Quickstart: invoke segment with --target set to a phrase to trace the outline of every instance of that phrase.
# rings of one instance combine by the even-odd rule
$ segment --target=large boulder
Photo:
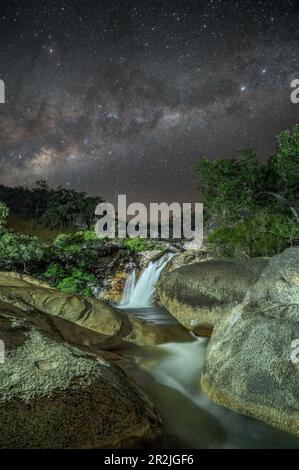
[[[88,297],[82,297],[77,295],[65,294],[31,277],[16,273],[0,272],[0,295],[6,302],[21,306],[25,310],[35,309],[42,313],[52,315],[61,333],[67,341],[80,345],[84,343],[88,346],[96,344],[102,349],[115,349],[125,341],[139,345],[156,344],[177,340],[186,337],[186,333],[176,326],[163,325],[159,327],[145,323],[138,319],[130,316],[126,313],[111,306],[108,302]],[[81,328],[75,328],[74,324]]]
[[[160,420],[152,405],[123,372],[100,357],[86,353],[64,342],[53,325],[46,323],[46,333],[20,308],[0,301],[0,335],[5,347],[5,362],[0,365],[0,419],[1,425],[0,448],[88,448],[134,446],[153,440],[160,434]]]
[[[203,261],[203,260],[212,259],[213,257],[206,249],[202,247],[203,248],[195,250],[189,249],[185,250],[170,259],[165,268],[165,270],[169,272],[180,267]]]
[[[256,280],[269,261],[263,258],[255,259],[220,259],[206,260],[181,267],[172,271],[162,274],[157,286],[157,293],[162,304],[184,327],[199,335],[210,335],[213,328],[217,322],[230,312],[232,308],[241,303],[250,287]]]
[[[290,248],[280,255],[271,259],[257,282],[249,291],[242,305],[237,306],[232,312],[216,325],[207,349],[206,358],[201,381],[203,391],[214,401],[229,408],[254,417],[269,424],[299,435],[299,268],[299,248]]]

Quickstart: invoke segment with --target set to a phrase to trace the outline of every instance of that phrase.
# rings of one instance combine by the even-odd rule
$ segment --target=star
[[[1,41],[0,69],[7,84],[9,103],[0,109],[0,184],[17,185],[25,181],[27,186],[32,184],[37,174],[55,185],[70,183],[73,188],[104,196],[108,201],[120,188],[117,182],[122,181],[122,191],[134,193],[134,199],[172,200],[197,198],[193,167],[202,155],[212,158],[231,155],[236,148],[253,146],[260,160],[265,161],[271,154],[277,133],[298,121],[298,106],[290,106],[289,93],[290,77],[298,78],[298,27],[295,0],[260,1],[254,2],[231,2],[230,8],[220,0],[201,2],[149,2],[145,0],[88,2],[81,0],[75,2],[39,0],[38,5],[31,8],[24,2],[2,2],[0,19]]]

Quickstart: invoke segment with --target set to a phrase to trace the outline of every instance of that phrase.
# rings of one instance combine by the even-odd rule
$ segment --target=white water
[[[140,385],[158,409],[164,424],[164,431],[161,441],[156,444],[162,448],[271,448],[298,448],[299,444],[297,439],[287,434],[252,419],[216,405],[201,393],[200,383],[206,348],[208,340],[203,338],[188,338],[185,343],[178,335],[177,342],[154,346],[144,346],[136,356],[138,367],[130,369],[130,374]],[[129,275],[125,285],[120,306],[125,309],[131,314],[144,321],[163,325],[166,320],[166,313],[151,303],[156,284],[165,265],[174,254],[167,254],[155,261],[149,263],[136,283],[136,268],[134,264],[130,265]]]
[[[151,261],[142,273],[136,283],[136,268],[132,269],[125,284],[125,285],[122,297],[118,307],[129,308],[141,308],[150,307],[153,295],[155,291],[155,286],[166,263],[173,257],[173,253],[167,253],[155,261]]]
[[[178,343],[170,343],[162,345],[144,347],[144,353],[138,360],[139,367],[150,375],[145,377],[137,373],[134,378],[144,390],[159,410],[164,424],[164,436],[160,444],[162,448],[282,448],[298,448],[298,439],[255,420],[212,403],[200,390],[200,381],[208,339],[199,338],[192,342]]]
[[[129,274],[124,287],[121,300],[118,306],[121,307],[127,306],[129,302],[134,290],[136,282],[136,268],[134,264],[130,262],[129,270]]]
[[[206,338],[200,338],[195,341],[182,343],[169,343],[153,347],[152,350],[155,350],[155,354],[161,353],[162,360],[155,364],[153,375],[158,382],[167,386],[175,389],[189,398],[194,402],[199,397],[197,392],[194,397],[192,391],[193,384],[199,382],[201,371],[203,366],[205,350],[207,342]],[[143,368],[152,373],[152,365],[151,361],[143,360]],[[198,390],[197,386],[196,391]]]
[[[216,405],[201,393],[200,380],[204,362],[205,352],[208,340],[203,338],[197,338],[192,341],[169,343],[157,346],[147,346],[142,348],[136,358],[138,366],[130,371],[132,376],[144,390],[159,411],[164,424],[164,433],[157,447],[167,448],[298,448],[298,440],[289,435],[248,417]],[[168,254],[153,262],[149,262],[136,283],[136,269],[134,265],[130,265],[130,273],[125,285],[120,306],[135,316],[145,321],[154,320],[155,324],[162,324],[168,321],[165,312],[150,303],[155,289],[155,285],[165,265],[173,254]]]

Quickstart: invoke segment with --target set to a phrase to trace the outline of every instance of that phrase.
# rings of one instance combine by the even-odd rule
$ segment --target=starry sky
[[[0,105],[0,184],[31,186],[36,180],[43,179],[53,186],[61,185],[104,197],[107,201],[114,201],[117,194],[127,194],[130,200],[145,202],[190,202],[198,199],[194,168],[197,160],[203,156],[214,158],[233,155],[235,149],[252,146],[264,162],[274,150],[275,137],[281,130],[299,122],[299,106],[290,103],[290,81],[299,77],[299,18],[297,0],[270,1],[172,0],[90,0],[30,1],[0,0],[0,78],[4,80],[6,88],[6,103]]]

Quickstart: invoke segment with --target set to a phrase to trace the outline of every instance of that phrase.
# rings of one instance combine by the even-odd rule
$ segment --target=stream
[[[160,414],[163,421],[163,434],[161,439],[154,444],[153,448],[295,448],[299,448],[298,439],[287,433],[266,425],[254,419],[217,405],[210,401],[200,390],[200,379],[208,339],[200,338],[190,335],[190,341],[182,343],[169,343],[161,345],[143,347],[140,353],[135,353],[136,367],[131,367],[128,373],[140,386],[155,405]],[[165,310],[151,304],[155,289],[155,285],[164,267],[171,255],[167,254],[156,261],[149,263],[142,273],[138,280],[133,266],[124,289],[122,300],[118,307],[126,310],[130,314],[156,326],[160,324],[177,324],[176,320]]]

